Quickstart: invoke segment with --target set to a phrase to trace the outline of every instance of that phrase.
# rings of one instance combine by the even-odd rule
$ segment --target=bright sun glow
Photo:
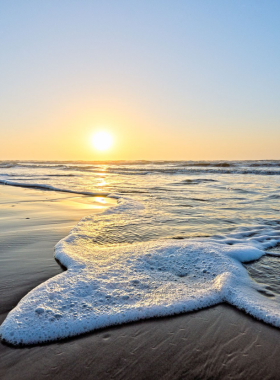
[[[111,134],[105,131],[99,131],[94,134],[92,138],[92,143],[95,149],[100,150],[98,151],[103,151],[107,150],[111,147],[112,143],[112,138]]]

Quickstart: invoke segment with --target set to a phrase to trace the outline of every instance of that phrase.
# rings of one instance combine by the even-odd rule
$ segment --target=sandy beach
[[[0,379],[9,379],[171,379],[279,379],[280,367],[278,358],[280,353],[279,339],[280,331],[263,323],[259,322],[230,306],[223,304],[209,309],[168,318],[156,319],[109,328],[63,341],[30,347],[18,348],[0,344]],[[92,197],[76,196],[70,194],[18,188],[0,185],[0,323],[4,320],[9,311],[14,307],[26,293],[47,279],[63,271],[53,257],[53,246],[62,238],[66,236],[71,228],[83,217],[106,207]]]
[[[280,1],[150,1],[19,1],[2,0],[0,4],[0,39],[2,56],[0,64],[0,380],[280,380],[280,122],[279,27]]]

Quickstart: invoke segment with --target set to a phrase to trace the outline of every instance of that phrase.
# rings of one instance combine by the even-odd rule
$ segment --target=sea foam
[[[215,236],[211,238],[176,240],[170,239],[131,244],[119,244],[108,246],[97,245],[92,238],[92,232],[96,227],[93,216],[82,219],[72,230],[69,235],[58,243],[55,248],[55,256],[68,270],[43,283],[26,295],[8,315],[0,329],[1,339],[14,345],[25,344],[35,344],[70,337],[104,327],[148,318],[172,315],[204,308],[223,302],[227,302],[268,323],[280,328],[280,298],[276,295],[271,299],[261,294],[262,286],[252,281],[242,263],[258,259],[265,254],[265,249],[273,247],[280,242],[280,231],[276,228],[260,226],[239,230],[235,233],[224,236]],[[134,213],[140,206],[128,200],[121,200],[110,212],[126,212],[130,208]]]

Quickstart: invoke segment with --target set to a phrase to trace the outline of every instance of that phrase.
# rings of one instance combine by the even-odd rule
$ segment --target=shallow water
[[[280,161],[206,162],[108,162],[104,163],[58,162],[0,162],[0,183],[11,185],[96,195],[113,197],[118,200],[118,205],[97,216],[87,217],[74,228],[69,236],[56,247],[56,256],[68,269],[67,273],[50,280],[51,285],[56,283],[57,298],[62,302],[47,304],[55,286],[44,285],[30,298],[25,297],[7,320],[5,340],[14,323],[23,323],[21,338],[10,338],[10,341],[29,343],[73,335],[107,325],[159,315],[166,315],[195,309],[226,301],[275,326],[280,326],[280,311],[278,277],[278,248],[280,240],[279,195],[280,183]],[[40,330],[30,335],[30,327],[42,322],[43,315],[45,323],[51,326],[46,336]],[[104,266],[96,255],[96,251],[112,258]],[[126,284],[118,280],[122,272],[128,280]],[[251,264],[246,264],[247,272],[240,262],[258,260]],[[73,289],[73,293],[67,293],[65,283]],[[234,295],[227,293],[232,286],[236,290]],[[86,307],[78,306],[81,296]],[[141,287],[132,283],[141,279]],[[269,249],[274,256],[264,256]],[[196,264],[201,269],[196,273]]]
[[[94,194],[117,194],[121,197],[128,197],[135,202],[142,204],[145,212],[127,218],[118,216],[118,223],[108,220],[104,226],[98,226],[99,234],[97,242],[101,244],[107,243],[142,241],[154,240],[160,238],[177,238],[197,236],[211,236],[217,233],[228,233],[242,226],[248,226],[265,223],[273,224],[279,220],[280,201],[280,161],[205,162],[152,162],[88,163],[16,162],[0,162],[0,182],[22,186],[31,186]]]

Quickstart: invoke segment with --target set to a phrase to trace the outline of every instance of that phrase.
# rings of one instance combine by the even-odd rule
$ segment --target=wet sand
[[[0,379],[122,379],[280,379],[280,330],[259,322],[230,306],[224,304],[209,309],[173,317],[156,319],[109,328],[60,342],[32,347],[15,348],[0,343]],[[26,293],[45,280],[63,271],[53,258],[53,246],[67,234],[80,218],[97,211],[103,206],[89,197],[44,191],[0,186],[0,323],[4,320],[7,314]]]

